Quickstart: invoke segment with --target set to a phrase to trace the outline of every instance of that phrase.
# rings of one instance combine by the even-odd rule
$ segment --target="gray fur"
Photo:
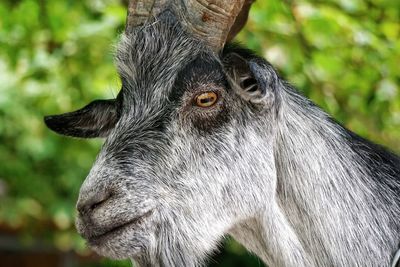
[[[184,33],[178,24],[157,21],[138,29],[128,36],[123,35],[118,48],[116,63],[123,82],[119,109],[120,118],[109,134],[93,167],[81,188],[78,206],[80,213],[76,223],[78,231],[88,240],[88,244],[99,254],[116,259],[131,258],[141,266],[201,266],[225,235],[231,235],[270,266],[388,266],[400,242],[400,162],[399,158],[356,136],[332,120],[326,113],[296,92],[278,76],[273,68],[261,58],[243,56],[260,89],[253,93],[240,86],[240,73],[235,73],[235,67],[226,65],[225,55],[215,55],[199,41]],[[187,89],[172,100],[170,95],[183,88],[177,88],[178,74],[185,70],[189,64],[198,58],[210,62],[210,70],[196,77],[190,77],[180,84]],[[206,111],[193,106],[191,100],[196,93],[212,89],[220,93],[221,103]],[[214,77],[226,77],[229,83],[226,88]],[[103,235],[121,224],[125,226]],[[133,219],[145,215],[138,222]]]

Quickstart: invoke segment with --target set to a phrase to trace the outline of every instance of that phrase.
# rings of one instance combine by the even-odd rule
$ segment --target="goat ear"
[[[118,119],[116,100],[112,100],[96,100],[79,110],[63,114],[57,115],[45,116],[44,121],[48,128],[62,135],[85,138],[103,137],[107,137],[109,133],[114,127]]]
[[[274,91],[277,85],[278,77],[275,71],[270,64],[269,64],[263,59],[253,56],[246,58],[238,54],[233,52],[224,57],[223,62],[229,79],[233,87],[242,98],[255,104],[271,104],[274,98]]]

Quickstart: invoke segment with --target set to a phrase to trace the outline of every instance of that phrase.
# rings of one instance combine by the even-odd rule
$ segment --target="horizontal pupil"
[[[204,104],[205,103],[211,102],[215,100],[214,99],[213,97],[207,97],[209,98],[204,98],[199,101]]]

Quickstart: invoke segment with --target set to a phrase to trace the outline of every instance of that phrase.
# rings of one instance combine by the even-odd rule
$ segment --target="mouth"
[[[143,223],[144,219],[148,217],[152,214],[152,210],[150,210],[142,215],[131,220],[125,223],[117,225],[114,227],[101,234],[87,237],[86,239],[89,246],[96,246],[104,242],[104,241],[120,235],[121,234],[126,230],[138,227],[139,225]]]

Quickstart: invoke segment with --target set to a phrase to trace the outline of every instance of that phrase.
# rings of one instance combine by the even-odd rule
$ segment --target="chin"
[[[121,229],[103,236],[87,239],[87,243],[90,248],[98,254],[105,257],[118,260],[130,258],[136,258],[145,253],[146,249],[148,245],[148,237],[142,234],[138,233],[138,229]]]
[[[113,259],[119,259],[136,258],[146,253],[150,243],[151,230],[149,226],[149,221],[144,219],[127,221],[127,223],[123,223],[119,222],[114,225],[105,228],[96,226],[93,224],[84,223],[78,216],[76,223],[76,227],[81,236],[86,240],[87,244],[93,251],[102,256]]]

